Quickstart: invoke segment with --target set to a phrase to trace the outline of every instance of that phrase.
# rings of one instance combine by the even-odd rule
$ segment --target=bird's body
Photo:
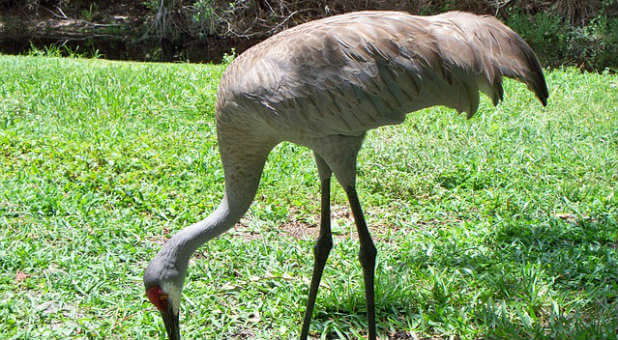
[[[502,76],[512,77],[526,83],[545,105],[548,94],[541,68],[534,53],[522,39],[493,17],[454,12],[430,17],[413,16],[405,13],[372,11],[350,13],[306,23],[280,33],[249,49],[231,63],[221,79],[216,108],[218,141],[225,174],[225,195],[218,209],[206,219],[182,230],[168,241],[146,270],[144,278],[149,297],[157,307],[170,301],[169,308],[176,317],[188,260],[197,247],[233,226],[246,211],[253,200],[267,155],[273,147],[282,141],[288,141],[309,147],[314,151],[322,184],[322,219],[320,236],[315,249],[316,261],[301,338],[306,337],[321,273],[332,243],[330,234],[329,185],[332,172],[347,192],[358,228],[369,313],[369,338],[375,339],[375,323],[373,313],[373,273],[375,249],[367,230],[355,189],[356,157],[367,130],[385,125],[401,123],[409,112],[435,105],[446,105],[471,116],[477,111],[480,89],[496,103],[503,97]],[[177,325],[167,329],[172,339],[178,331]],[[156,299],[164,295],[164,303]]]
[[[545,82],[530,72],[529,63],[535,61],[534,54],[528,54],[521,47],[524,41],[493,17],[482,17],[460,12],[453,12],[431,17],[414,16],[399,12],[356,12],[315,21],[289,29],[249,49],[232,63],[222,79],[218,99],[217,119],[221,122],[229,121],[245,125],[259,119],[260,129],[285,140],[293,140],[303,136],[318,137],[340,134],[345,135],[361,135],[366,131],[383,125],[402,123],[406,114],[432,105],[445,105],[472,114],[477,110],[480,88],[496,102],[502,97],[501,79],[504,74],[526,80],[541,92]]]

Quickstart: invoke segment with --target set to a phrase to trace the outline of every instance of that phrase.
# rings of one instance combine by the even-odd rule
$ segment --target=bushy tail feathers
[[[508,27],[492,16],[479,16],[462,12],[448,12],[434,17],[433,24],[436,30],[446,34],[437,34],[438,45],[447,47],[441,49],[442,59],[450,64],[466,68],[469,72],[482,75],[481,79],[477,79],[478,88],[490,96],[496,105],[503,98],[502,75],[525,83],[532,90],[543,105],[547,105],[548,91],[542,69],[535,53],[523,39]],[[450,48],[455,44],[461,46],[466,45],[465,52],[461,48]],[[469,117],[474,113],[468,112]]]

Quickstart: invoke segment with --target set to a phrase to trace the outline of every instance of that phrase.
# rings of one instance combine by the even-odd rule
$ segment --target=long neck
[[[159,254],[165,262],[169,263],[184,276],[190,257],[201,245],[232,227],[244,214],[248,209],[255,195],[266,158],[272,146],[262,146],[261,149],[240,148],[241,152],[225,152],[225,147],[221,150],[225,176],[225,194],[217,209],[206,218],[183,229],[173,236],[164,246]]]
[[[174,262],[177,270],[184,272],[191,256],[201,245],[218,236],[232,227],[237,223],[247,210],[252,202],[254,196],[255,190],[251,192],[245,192],[246,196],[242,195],[229,195],[227,191],[217,209],[206,218],[183,229],[174,235],[166,244],[163,248],[167,248],[166,254],[172,262]]]
[[[218,236],[232,227],[242,216],[247,209],[251,202],[252,196],[249,202],[243,202],[247,208],[241,209],[231,209],[228,195],[226,194],[223,198],[217,209],[206,218],[183,229],[173,236],[170,242],[173,242],[178,249],[176,251],[179,258],[187,261],[196,250],[204,243]],[[233,202],[232,204],[236,203],[240,202]]]

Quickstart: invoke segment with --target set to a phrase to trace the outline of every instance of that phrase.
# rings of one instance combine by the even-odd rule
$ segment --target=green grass
[[[383,337],[487,339],[613,339],[618,328],[617,304],[618,284],[618,79],[617,75],[581,73],[571,68],[546,72],[551,94],[548,107],[543,108],[521,84],[507,81],[505,102],[495,110],[484,97],[478,115],[469,121],[442,107],[411,114],[404,124],[371,131],[359,158],[359,191],[378,249],[376,296],[379,334]],[[141,278],[145,266],[172,233],[209,214],[222,196],[223,178],[215,137],[214,100],[223,65],[153,64],[74,59],[0,56],[0,339],[164,338],[164,329],[157,312],[145,299]],[[310,150],[286,142],[271,152],[255,202],[240,226],[202,247],[192,263],[183,294],[181,328],[185,338],[231,339],[235,338],[288,339],[298,336],[313,259],[311,250],[319,214],[319,186]],[[335,246],[328,261],[311,328],[315,337],[353,339],[366,334],[365,306],[357,244],[343,191],[337,184],[333,189]]]

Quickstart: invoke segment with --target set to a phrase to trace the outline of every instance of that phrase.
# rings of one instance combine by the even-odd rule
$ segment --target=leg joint
[[[375,265],[375,259],[377,255],[377,250],[373,243],[371,243],[366,245],[362,245],[359,252],[359,262],[360,260],[362,266],[365,267],[369,266],[372,267]]]
[[[327,257],[333,245],[332,237],[329,235],[325,235],[320,237],[314,247],[314,255],[319,258],[322,258]]]

